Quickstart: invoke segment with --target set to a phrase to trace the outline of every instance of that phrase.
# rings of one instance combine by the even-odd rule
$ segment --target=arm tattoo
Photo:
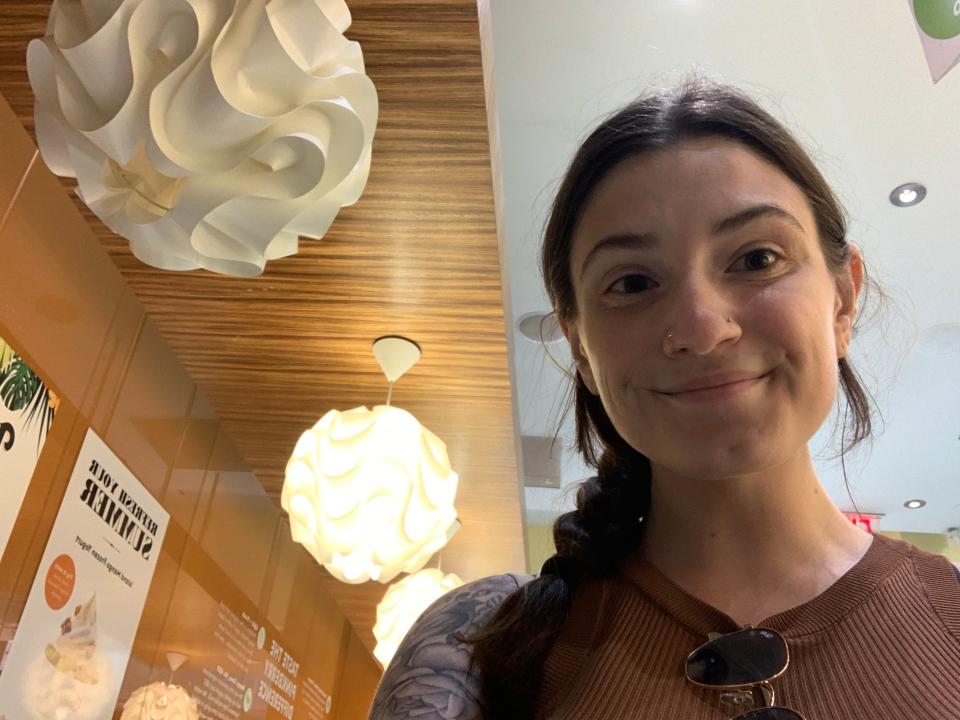
[[[478,720],[483,717],[479,677],[469,672],[471,647],[455,638],[459,636],[469,637],[488,620],[501,602],[519,586],[517,581],[511,574],[480,579],[452,591],[434,603],[411,628],[384,674],[372,705],[369,720]]]

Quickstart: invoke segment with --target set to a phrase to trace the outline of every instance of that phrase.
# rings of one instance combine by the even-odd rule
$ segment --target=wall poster
[[[3,498],[0,508],[0,557],[4,552],[59,403],[58,398],[15,351],[0,337],[0,488]]]
[[[112,716],[167,526],[168,514],[94,432],[89,429],[68,485],[0,678],[0,720],[101,720]]]

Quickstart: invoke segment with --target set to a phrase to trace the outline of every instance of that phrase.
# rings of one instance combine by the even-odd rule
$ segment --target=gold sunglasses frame
[[[770,683],[783,675],[789,666],[790,660],[789,645],[779,632],[770,628],[758,627],[747,625],[733,632],[724,634],[713,632],[708,634],[708,639],[689,654],[685,663],[685,673],[687,681],[696,686],[714,690],[741,690],[750,691],[753,695],[754,702],[758,707],[736,716],[730,720],[737,720],[752,712],[761,709],[776,709],[775,700],[775,691]],[[720,638],[743,632],[759,630],[769,632],[775,635],[783,642],[785,653],[785,662],[783,668],[775,675],[753,683],[743,684],[717,685],[700,683],[691,678],[687,669],[692,658],[705,647]],[[796,714],[801,720],[805,720],[800,713],[789,708],[779,708]]]

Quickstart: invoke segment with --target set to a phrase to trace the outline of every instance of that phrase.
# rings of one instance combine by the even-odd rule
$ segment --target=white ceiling
[[[869,269],[890,297],[856,335],[852,356],[877,401],[885,422],[877,425],[872,449],[848,456],[845,469],[859,510],[884,515],[880,529],[937,533],[960,524],[960,353],[935,355],[923,342],[935,326],[960,322],[960,66],[934,85],[926,64],[908,0],[867,3],[856,0],[593,0],[492,0],[496,100],[501,150],[505,250],[515,337],[513,345],[521,433],[535,435],[555,434],[567,383],[542,348],[516,333],[516,322],[527,313],[549,310],[537,269],[537,249],[547,207],[579,140],[605,115],[651,86],[667,86],[692,70],[745,88],[787,124],[808,147],[851,215],[851,239],[864,249]],[[561,490],[526,489],[528,521],[543,523],[573,504],[569,488],[591,473],[565,448]],[[852,510],[838,462],[821,461],[816,465],[826,487],[841,509]],[[887,199],[892,188],[906,181],[920,181],[928,187],[927,200],[913,208],[895,208]],[[828,425],[811,443],[815,454],[829,454],[836,447]],[[564,342],[550,344],[550,353],[566,368],[571,360]],[[902,503],[918,496],[928,502],[921,510],[907,510]],[[573,433],[571,415],[560,431],[567,448]],[[948,329],[947,340],[960,345],[960,324]]]

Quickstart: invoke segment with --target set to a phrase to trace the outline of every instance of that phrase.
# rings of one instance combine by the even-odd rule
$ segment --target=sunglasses
[[[784,673],[789,663],[789,653],[785,639],[776,631],[765,628],[747,628],[724,635],[711,634],[710,640],[692,652],[686,660],[686,678],[699,687],[727,690],[735,689],[752,691],[754,703],[760,707],[737,715],[731,720],[805,720],[800,714],[790,709],[775,706],[775,694],[770,682]]]

